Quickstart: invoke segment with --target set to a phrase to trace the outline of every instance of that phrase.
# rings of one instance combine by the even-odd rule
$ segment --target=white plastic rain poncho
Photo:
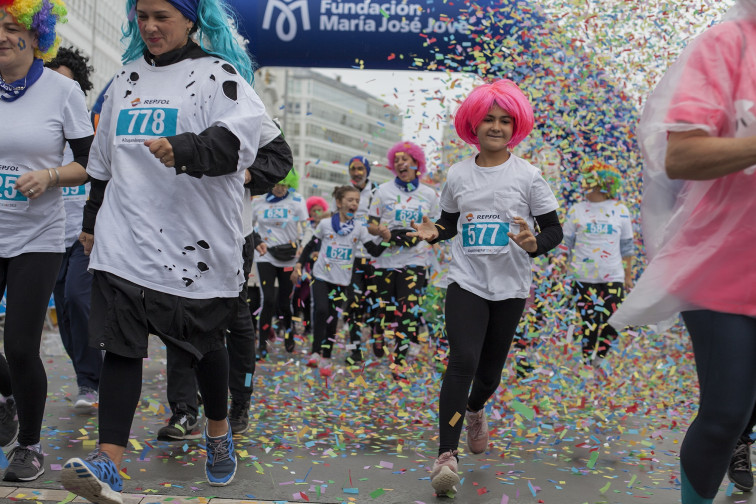
[[[732,138],[751,137],[756,144],[756,0],[741,0],[726,15],[723,22],[708,29],[689,44],[655,89],[645,106],[638,129],[638,137],[644,159],[642,218],[643,235],[650,262],[632,292],[608,322],[617,328],[663,322],[681,311],[700,309],[756,316],[756,173],[756,165],[711,181],[669,180],[664,169],[668,133],[701,129],[711,136]]]

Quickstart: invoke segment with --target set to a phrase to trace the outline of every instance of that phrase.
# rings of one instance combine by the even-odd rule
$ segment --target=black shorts
[[[171,345],[192,353],[198,360],[208,352],[225,348],[225,333],[236,311],[237,298],[194,299],[181,297],[146,288],[112,274],[95,270],[93,279],[89,327],[89,342],[92,347],[129,358],[147,358],[149,334],[155,334],[167,345]]]

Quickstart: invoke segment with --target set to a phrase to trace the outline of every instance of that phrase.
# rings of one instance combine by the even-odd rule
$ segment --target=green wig
[[[297,190],[299,186],[300,177],[293,166],[285,178],[278,182],[280,184],[285,185],[290,188]]]

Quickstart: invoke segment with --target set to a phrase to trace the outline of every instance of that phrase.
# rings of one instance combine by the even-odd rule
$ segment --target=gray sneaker
[[[203,433],[199,430],[198,419],[193,415],[186,412],[178,411],[172,415],[167,425],[163,426],[158,432],[158,440],[163,441],[178,441],[200,439]]]
[[[751,457],[751,443],[749,438],[740,437],[738,440],[730,461],[727,473],[729,478],[738,489],[745,492],[750,492],[754,486],[754,478],[752,470]]]
[[[44,473],[44,455],[26,447],[16,446],[11,451],[8,456],[10,463],[3,476],[3,481],[22,482],[33,481]]]
[[[98,401],[98,394],[97,390],[84,386],[79,387],[79,392],[76,400],[74,404],[74,408],[77,413],[84,413],[91,414],[95,412]]]
[[[16,405],[13,398],[9,397],[0,406],[0,447],[5,448],[15,443],[18,435],[19,427]]]

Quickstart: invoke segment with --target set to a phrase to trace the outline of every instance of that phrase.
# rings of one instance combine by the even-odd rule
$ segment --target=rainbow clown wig
[[[527,97],[513,81],[506,79],[502,79],[489,84],[477,86],[462,103],[455,116],[455,128],[460,138],[468,144],[476,146],[480,150],[479,141],[477,137],[477,128],[493,106],[495,104],[512,116],[514,125],[512,137],[506,147],[512,148],[519,144],[532,130],[534,125],[534,117],[532,107]]]
[[[6,10],[14,19],[17,23],[35,34],[37,38],[37,47],[34,51],[34,56],[47,62],[55,58],[61,41],[56,32],[57,23],[66,23],[67,9],[62,0],[0,0],[0,7]]]
[[[622,180],[622,175],[620,171],[613,166],[597,160],[584,163],[582,170],[582,177],[581,184],[584,189],[591,189],[597,187],[611,199],[616,199]]]
[[[388,167],[391,172],[395,174],[394,159],[397,154],[403,152],[408,154],[417,164],[418,178],[427,172],[426,161],[424,151],[417,144],[407,141],[400,141],[393,146],[387,153]]]

